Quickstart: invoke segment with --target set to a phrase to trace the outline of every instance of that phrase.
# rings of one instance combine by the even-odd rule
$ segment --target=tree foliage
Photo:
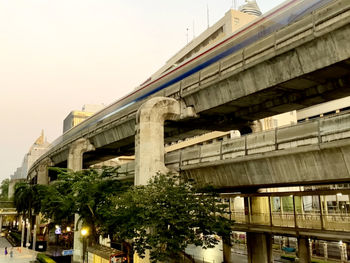
[[[9,179],[4,179],[1,183],[0,188],[1,192],[0,195],[0,200],[2,201],[6,201],[8,200],[8,196],[9,186],[10,181]]]
[[[28,182],[20,182],[15,185],[14,202],[16,208],[18,213],[23,215],[24,217],[29,219],[34,215],[39,213],[40,212],[41,204],[41,196],[42,188],[44,188],[44,186],[31,184]]]
[[[84,226],[89,227],[94,241],[96,241],[103,228],[105,214],[112,209],[112,205],[111,201],[113,196],[129,188],[130,182],[122,182],[119,177],[118,168],[108,167],[102,169],[88,169],[75,172],[66,169],[54,168],[58,173],[58,180],[47,186],[45,192],[42,192],[42,201],[41,212],[46,218],[51,219],[56,223],[62,224],[62,222],[67,222],[73,218],[74,214],[79,214],[81,220]]]
[[[220,203],[219,196],[210,188],[203,189],[198,187],[192,182],[187,181],[182,181],[179,176],[158,174],[145,186],[135,186],[120,196],[116,196],[114,200],[116,209],[111,214],[112,216],[105,223],[110,229],[114,229],[114,233],[121,239],[132,239],[134,242],[134,248],[140,256],[144,255],[146,249],[150,249],[150,253],[152,262],[165,261],[170,258],[174,259],[179,258],[181,254],[189,244],[194,244],[206,248],[215,246],[218,242],[215,236],[220,235],[226,238],[230,235],[231,229],[231,223],[222,216],[225,211],[226,206]]]
[[[121,181],[117,168],[105,167],[101,169],[89,169],[76,172],[66,169],[54,168],[58,173],[58,179],[47,186],[22,183],[16,185],[15,196],[15,203],[18,211],[28,216],[39,211],[52,222],[62,225],[73,220],[74,214],[79,214],[84,226],[89,227],[92,234],[93,241],[97,241],[99,235],[110,235],[122,242],[129,242],[139,255],[144,256],[146,250],[150,250],[151,262],[166,261],[170,258],[177,260],[189,244],[207,248],[215,246],[218,242],[216,235],[221,236],[226,243],[230,241],[231,222],[223,217],[226,206],[221,203],[218,195],[211,187],[200,188],[192,181],[184,181],[178,176],[171,174],[158,174],[144,186],[131,186],[132,182]]]

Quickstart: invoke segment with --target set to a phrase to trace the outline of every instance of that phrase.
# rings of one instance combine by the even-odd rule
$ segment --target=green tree
[[[41,196],[40,194],[41,190],[39,190],[45,186],[31,184],[28,182],[20,182],[15,185],[14,199],[14,203],[18,213],[23,215],[23,217],[28,219],[31,220],[33,215],[37,215],[40,211],[41,203]]]
[[[216,192],[211,188],[200,188],[191,181],[183,181],[179,176],[158,174],[145,186],[137,186],[131,187],[132,182],[121,181],[120,175],[117,168],[105,167],[101,169],[89,169],[76,172],[65,169],[54,168],[58,173],[58,179],[47,186],[34,186],[27,183],[16,184],[15,197],[15,203],[19,212],[30,217],[32,212],[36,213],[40,210],[44,216],[59,224],[72,221],[74,213],[79,214],[83,225],[90,228],[92,241],[96,242],[100,234],[110,234],[120,241],[129,243],[141,257],[149,248],[152,262],[165,261],[172,259],[176,262],[181,256],[186,247],[190,244],[206,248],[215,246],[219,241],[214,237],[219,234],[227,244],[230,240],[231,222],[224,218],[225,208]]]
[[[2,201],[6,201],[8,200],[8,196],[9,186],[10,180],[8,179],[4,179],[1,183],[0,190],[1,188],[0,200]]]
[[[48,186],[42,193],[42,203],[41,212],[47,218],[53,219],[55,223],[67,222],[73,219],[75,213],[79,214],[82,224],[91,230],[92,241],[96,242],[103,229],[105,213],[109,213],[113,209],[111,200],[114,195],[117,195],[126,190],[131,184],[131,182],[120,181],[120,175],[118,168],[108,167],[104,167],[101,169],[88,169],[76,172],[66,169],[54,168],[58,173],[58,179]]]
[[[193,182],[187,181],[182,181],[179,176],[158,174],[145,186],[135,186],[123,194],[115,197],[114,201],[116,209],[109,213],[110,217],[105,219],[105,225],[109,228],[114,230],[115,234],[119,239],[128,240],[133,240],[134,248],[140,256],[144,255],[146,249],[150,249],[150,253],[152,262],[165,261],[172,259],[176,261],[180,259],[182,253],[189,244],[192,244],[206,248],[215,246],[218,242],[214,235],[221,235],[227,241],[231,231],[231,223],[222,216],[225,212],[226,207],[221,203],[218,195],[210,188],[203,189],[196,186]]]

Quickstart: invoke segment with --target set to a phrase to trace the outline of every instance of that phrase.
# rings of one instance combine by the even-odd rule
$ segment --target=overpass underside
[[[165,163],[168,168],[177,171],[186,178],[190,178],[201,184],[210,184],[219,188],[221,192],[231,192],[238,189],[247,191],[265,187],[294,186],[319,184],[350,183],[350,113],[345,113],[313,120],[299,124],[251,134],[236,138],[224,138],[218,141],[209,141],[170,152],[165,155]],[[121,171],[133,177],[135,166],[135,162],[130,162],[121,166]]]
[[[202,184],[210,184],[220,188],[222,192],[237,189],[242,189],[299,185],[340,183],[350,181],[350,114],[339,114],[339,115],[306,122],[296,125],[252,134],[236,138],[213,142],[209,142],[167,153],[166,158],[166,163],[168,167],[179,171],[183,176],[193,179]]]
[[[253,156],[244,157],[233,160],[222,160],[213,162],[206,164],[204,163],[185,166],[181,167],[181,174],[189,178],[195,179],[197,182],[214,185],[224,191],[230,191],[236,188],[279,187],[277,186],[294,185],[323,184],[350,182],[350,172],[349,168],[350,160],[350,139],[337,142],[332,142],[319,145],[312,145],[300,147],[293,149],[278,150],[274,152],[257,154]]]
[[[196,127],[201,121],[206,123],[201,127],[209,127],[215,130],[221,130],[238,129],[248,122],[293,110],[297,110],[320,103],[350,95],[350,8],[346,1],[335,1],[332,5],[290,25],[238,52],[224,59],[220,64],[211,66],[204,71],[190,77],[182,85],[181,97],[185,100],[186,105],[192,105],[201,117],[198,121],[192,121],[188,124]]]

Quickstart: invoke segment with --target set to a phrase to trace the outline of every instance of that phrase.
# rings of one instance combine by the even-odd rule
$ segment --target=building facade
[[[70,112],[64,120],[63,123],[63,133],[64,133],[73,127],[77,125],[85,120],[97,112],[103,109],[106,106],[103,104],[85,104],[82,108],[82,110],[74,110]]]

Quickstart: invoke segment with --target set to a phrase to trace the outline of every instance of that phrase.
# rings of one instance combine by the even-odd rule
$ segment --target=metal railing
[[[260,225],[273,226],[294,228],[313,229],[337,231],[345,231],[350,232],[350,214],[345,214],[321,215],[321,213],[310,213],[296,214],[296,218],[293,213],[279,214],[281,213],[251,213],[247,215],[242,211],[238,212],[232,211],[230,214],[230,219],[235,221],[236,224],[249,224]]]

